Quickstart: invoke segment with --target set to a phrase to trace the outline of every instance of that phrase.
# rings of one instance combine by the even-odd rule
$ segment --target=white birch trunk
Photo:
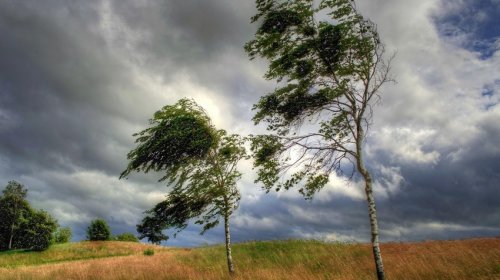
[[[226,248],[227,262],[229,272],[232,276],[234,273],[234,266],[232,258],[231,247],[230,235],[229,222],[229,214],[226,212],[224,216],[225,237],[225,244]]]
[[[9,241],[8,250],[11,250],[12,249],[13,237],[14,236],[12,231],[13,231],[12,229]]]
[[[356,151],[357,155],[356,159],[357,163],[357,168],[361,175],[362,175],[365,182],[365,192],[368,205],[369,216],[371,229],[371,240],[373,253],[376,267],[377,277],[378,280],[384,280],[385,276],[383,264],[379,242],[378,223],[377,219],[376,210],[375,200],[373,195],[372,184],[372,180],[371,176],[368,171],[365,167],[362,156],[362,140],[364,137],[362,129],[358,125],[358,137],[356,143]]]

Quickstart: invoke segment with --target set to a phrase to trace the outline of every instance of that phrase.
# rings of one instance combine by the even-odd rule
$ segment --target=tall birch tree
[[[384,270],[379,244],[379,234],[375,203],[372,188],[373,179],[363,159],[363,148],[372,117],[372,105],[379,100],[379,88],[390,79],[389,74],[391,58],[384,59],[384,48],[375,25],[360,14],[352,0],[256,0],[257,14],[251,19],[259,26],[254,38],[244,46],[250,58],[261,57],[269,61],[269,66],[265,79],[277,81],[276,89],[261,98],[254,108],[256,113],[253,119],[257,124],[265,121],[273,134],[256,136],[251,144],[258,175],[257,182],[262,182],[266,190],[288,188],[299,185],[300,192],[310,199],[318,191],[327,184],[332,173],[343,174],[351,180],[357,171],[363,180],[371,229],[371,240],[378,279],[384,279]]]

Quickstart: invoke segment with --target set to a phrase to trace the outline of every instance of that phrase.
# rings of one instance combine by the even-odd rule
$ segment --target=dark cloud
[[[417,164],[399,163],[404,181],[399,191],[380,203],[380,215],[382,223],[388,229],[405,225],[410,228],[413,226],[437,223],[443,226],[450,226],[450,229],[443,229],[444,232],[436,232],[429,228],[423,231],[408,232],[404,238],[411,239],[431,239],[438,235],[442,238],[463,237],[474,235],[498,235],[500,231],[500,191],[497,186],[500,179],[500,150],[496,145],[492,145],[492,139],[499,139],[500,129],[492,118],[487,118],[478,123],[480,133],[467,146],[459,147],[458,151],[451,151],[447,154],[441,150],[441,159],[430,168],[428,164]],[[387,164],[397,164],[393,161],[387,161],[388,157],[379,155],[372,160],[379,164],[384,164],[384,157]]]
[[[113,11],[127,29],[134,34],[139,34],[145,38],[134,45],[134,51],[141,53],[141,65],[150,69],[160,76],[164,83],[174,82],[178,78],[178,74],[188,70],[192,82],[196,83],[213,91],[229,100],[235,100],[230,107],[230,114],[241,121],[245,121],[251,118],[250,109],[266,87],[264,80],[256,81],[252,75],[248,75],[248,65],[240,63],[247,58],[242,46],[250,39],[255,28],[250,23],[250,18],[255,10],[252,1],[233,1],[229,0],[211,1],[202,1],[191,0],[182,2],[162,1],[112,1],[112,7]]]
[[[138,43],[138,50],[146,54],[148,63],[166,66],[172,62],[176,62],[172,66],[177,68],[192,67],[213,63],[227,52],[234,48],[242,52],[241,46],[249,37],[253,28],[249,23],[251,15],[254,9],[251,1],[232,1],[226,0],[206,2],[202,1],[189,0],[180,2],[162,1],[113,1],[113,10],[126,26],[136,32],[144,34],[148,39]]]
[[[4,34],[0,48],[0,72],[1,110],[9,120],[9,124],[2,132],[2,154],[23,164],[26,171],[37,166],[45,168],[52,166],[56,169],[67,168],[74,164],[82,165],[86,168],[113,169],[102,149],[112,141],[116,141],[120,144],[131,142],[122,140],[119,129],[112,132],[107,128],[122,122],[131,116],[123,109],[128,105],[121,104],[117,85],[123,84],[129,76],[127,72],[105,47],[103,39],[92,32],[98,15],[89,1],[87,6],[68,6],[52,4],[56,7],[49,12],[39,7],[37,2],[27,2],[4,1],[0,10],[0,31]],[[142,104],[139,100],[133,101]]]

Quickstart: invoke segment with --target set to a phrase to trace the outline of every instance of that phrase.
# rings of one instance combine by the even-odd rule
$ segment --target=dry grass
[[[0,279],[229,279],[227,274],[223,246],[215,246],[193,249],[163,249],[155,246],[155,256],[145,256],[141,253],[149,245],[125,243],[133,251],[130,256],[123,256],[37,265],[20,266],[13,268],[0,268]],[[297,241],[292,240],[273,242],[252,242],[234,245],[234,251],[237,273],[235,279],[370,279],[374,279],[374,268],[370,248],[367,244],[335,244],[312,241]],[[390,243],[381,245],[388,279],[451,279],[455,280],[468,279],[500,279],[500,237],[457,241],[435,241],[416,243]],[[109,247],[124,245],[120,243]],[[4,256],[0,254],[0,263]]]

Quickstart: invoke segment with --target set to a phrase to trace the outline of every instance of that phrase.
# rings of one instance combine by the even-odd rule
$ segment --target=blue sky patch
[[[466,0],[462,2],[456,1],[448,2],[444,11],[440,11],[434,16],[434,20],[439,33],[446,38],[466,49],[472,51],[479,53],[481,59],[489,59],[500,47],[500,1],[494,0],[484,0],[480,1],[472,0]]]
[[[484,90],[481,92],[482,96],[493,96],[494,91],[492,90],[494,89],[486,87],[482,89]]]

